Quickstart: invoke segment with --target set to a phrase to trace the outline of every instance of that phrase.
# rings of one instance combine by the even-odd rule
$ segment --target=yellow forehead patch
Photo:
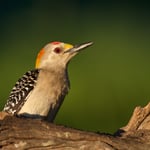
[[[64,44],[64,49],[67,50],[73,48],[73,45],[65,43]]]

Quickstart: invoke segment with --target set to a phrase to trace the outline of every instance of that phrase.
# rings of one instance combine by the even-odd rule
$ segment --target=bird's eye
[[[62,49],[58,47],[57,46],[54,50],[54,52],[58,54],[61,53]]]

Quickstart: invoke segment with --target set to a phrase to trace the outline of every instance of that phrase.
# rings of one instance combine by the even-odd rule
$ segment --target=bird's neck
[[[67,67],[60,67],[56,68],[44,68],[40,69],[40,72],[39,77],[44,75],[45,76],[46,74],[46,78],[50,78],[49,79],[53,78],[56,82],[61,80],[62,81],[66,82],[68,85],[69,88],[70,86],[70,84],[68,74]]]

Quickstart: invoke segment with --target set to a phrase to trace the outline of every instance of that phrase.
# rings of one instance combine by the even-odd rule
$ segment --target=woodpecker
[[[88,42],[77,45],[73,45],[61,42],[56,41],[54,42],[49,43],[38,53],[36,61],[35,69],[32,70],[27,72],[17,81],[10,94],[6,104],[5,105],[3,111],[4,111],[12,115],[21,116],[32,118],[44,118],[50,122],[54,122],[53,121],[65,97],[69,90],[70,85],[67,71],[67,67],[70,60],[83,49],[93,44],[93,42]]]

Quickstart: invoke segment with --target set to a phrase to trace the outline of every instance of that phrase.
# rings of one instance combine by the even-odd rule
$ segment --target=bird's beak
[[[81,44],[77,45],[76,45],[69,49],[64,52],[66,53],[70,52],[68,53],[74,53],[78,52],[83,49],[87,47],[92,45],[94,43],[92,42],[88,42],[84,43]]]

